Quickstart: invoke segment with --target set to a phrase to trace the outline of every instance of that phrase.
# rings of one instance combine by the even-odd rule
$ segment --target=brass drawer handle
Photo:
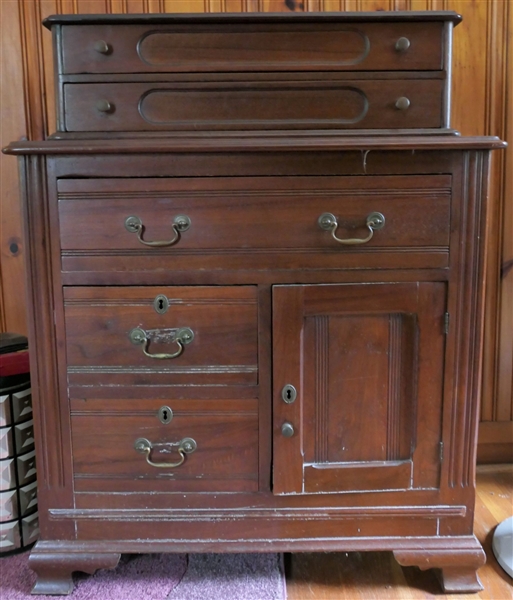
[[[383,228],[385,224],[385,219],[384,215],[378,212],[373,212],[368,215],[366,221],[366,226],[369,231],[369,235],[365,238],[355,238],[341,239],[336,236],[336,231],[339,225],[336,217],[331,213],[323,213],[318,220],[318,224],[320,228],[327,231],[331,231],[332,237],[338,242],[345,245],[355,245],[367,243],[371,240],[375,231]]]
[[[135,328],[130,331],[129,336],[131,342],[135,345],[142,345],[142,348],[144,355],[150,358],[159,360],[172,359],[179,357],[184,352],[184,346],[192,342],[194,338],[194,333],[191,328],[185,327],[176,330],[173,341],[178,345],[178,350],[174,353],[170,354],[166,353],[150,353],[148,350],[150,343],[150,337],[144,329],[140,328]]]
[[[177,243],[181,239],[181,234],[189,229],[191,225],[191,221],[189,217],[184,215],[175,216],[172,226],[175,235],[170,241],[146,241],[142,239],[145,227],[139,217],[135,216],[130,216],[125,219],[125,228],[131,233],[136,233],[138,241],[146,246],[159,247],[171,246]]]
[[[197,444],[195,440],[191,438],[184,438],[180,441],[175,443],[153,443],[145,438],[140,438],[135,441],[134,446],[135,450],[140,453],[145,455],[147,464],[157,468],[175,468],[181,466],[185,461],[186,455],[194,452],[197,448]],[[152,449],[157,447],[177,448],[177,451],[180,456],[180,460],[173,462],[155,462],[151,460],[151,455]]]

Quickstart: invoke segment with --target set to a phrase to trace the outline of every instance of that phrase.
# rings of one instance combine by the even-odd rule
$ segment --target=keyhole
[[[159,409],[158,413],[158,417],[160,421],[162,424],[166,424],[170,422],[171,421],[173,417],[173,413],[171,409],[167,406],[163,406]]]
[[[158,295],[154,300],[153,304],[155,311],[159,314],[165,314],[169,307],[169,302],[168,298],[164,295]]]
[[[294,386],[290,384],[288,384],[282,389],[281,396],[284,402],[289,404],[294,402],[297,396],[297,392]]]

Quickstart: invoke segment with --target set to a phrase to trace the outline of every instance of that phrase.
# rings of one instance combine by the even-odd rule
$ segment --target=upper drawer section
[[[442,70],[443,44],[443,22],[334,23],[327,21],[307,23],[231,23],[156,25],[65,25],[62,29],[62,61],[64,74],[106,73],[206,72],[317,71]]]
[[[418,176],[322,177],[235,177],[119,179],[60,179],[58,185],[60,234],[63,271],[119,272],[128,277],[138,271],[163,273],[169,278],[171,272],[196,270],[202,272],[228,270],[446,267],[450,232],[450,193],[451,179],[449,175],[424,175]],[[374,222],[374,213],[380,213],[383,223]],[[358,240],[348,244],[346,238]]]

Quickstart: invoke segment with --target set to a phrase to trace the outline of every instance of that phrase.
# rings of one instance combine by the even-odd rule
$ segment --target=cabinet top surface
[[[462,16],[453,11],[377,11],[373,12],[346,12],[302,13],[235,13],[185,14],[181,13],[116,15],[95,14],[75,15],[51,15],[42,22],[48,28],[55,24],[72,25],[122,24],[185,24],[196,23],[200,24],[219,23],[316,23],[389,22],[408,21],[412,22],[433,21],[452,21],[455,25],[462,21]]]
[[[102,154],[192,152],[224,152],[237,151],[252,152],[275,151],[351,151],[388,150],[488,150],[503,148],[508,144],[493,136],[466,137],[457,135],[404,136],[379,136],[305,135],[299,136],[251,135],[247,133],[239,136],[208,135],[198,136],[170,136],[166,138],[104,139],[96,139],[28,141],[13,142],[2,151],[7,154],[46,154],[50,155],[73,154]]]

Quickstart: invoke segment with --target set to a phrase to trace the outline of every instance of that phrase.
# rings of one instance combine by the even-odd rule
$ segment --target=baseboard
[[[478,464],[504,463],[513,463],[513,421],[500,421],[496,422],[489,421],[485,422],[481,422],[479,426],[479,432],[477,454],[477,460]]]

